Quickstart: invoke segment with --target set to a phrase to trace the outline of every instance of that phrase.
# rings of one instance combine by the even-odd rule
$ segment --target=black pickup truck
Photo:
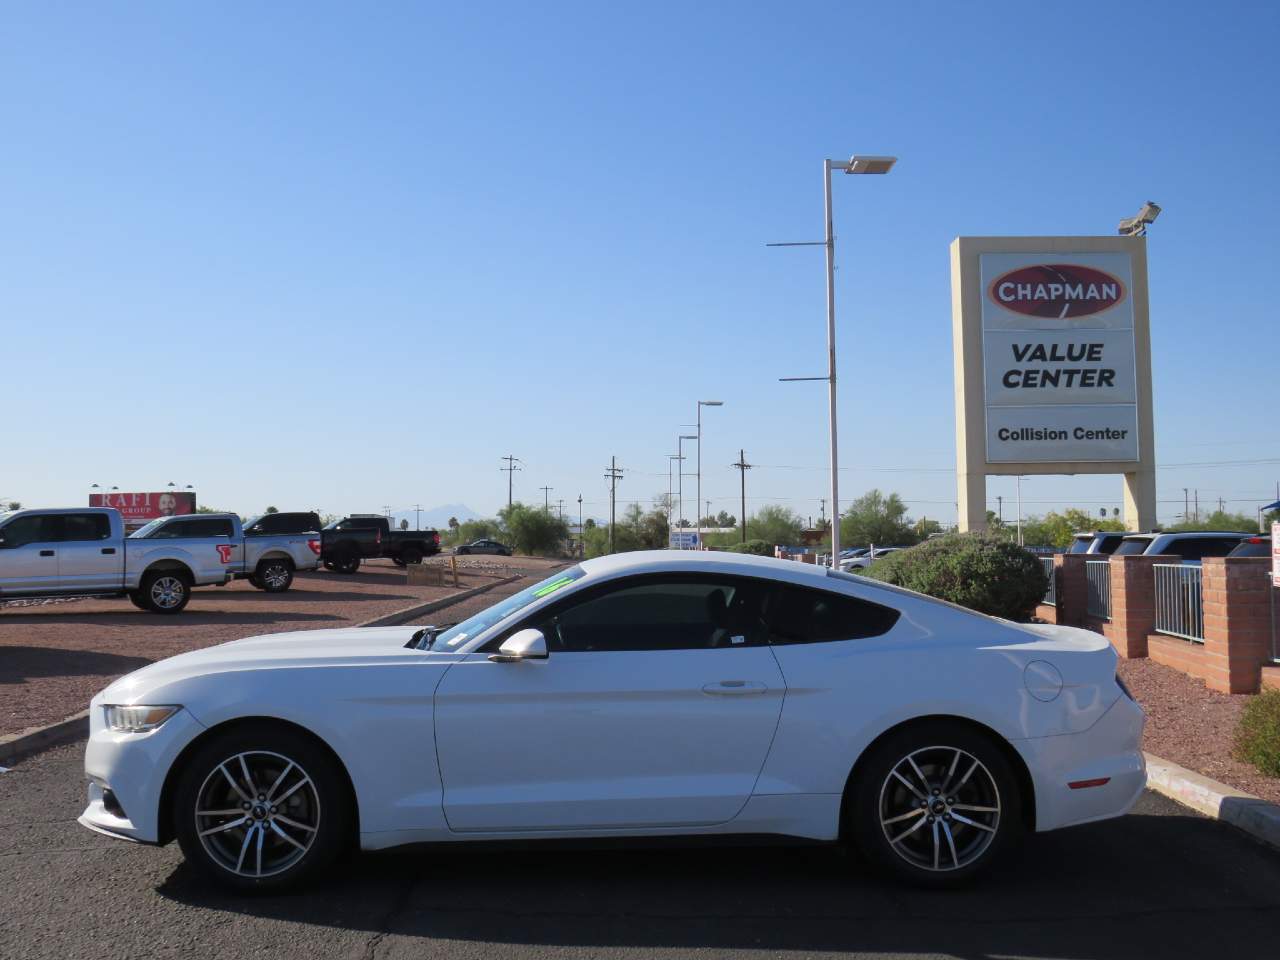
[[[393,529],[386,517],[378,515],[356,515],[328,524],[321,532],[321,561],[326,569],[346,574],[355,573],[363,560],[382,557],[391,559],[399,566],[421,563],[422,558],[440,553],[440,535],[434,530],[401,531]]]

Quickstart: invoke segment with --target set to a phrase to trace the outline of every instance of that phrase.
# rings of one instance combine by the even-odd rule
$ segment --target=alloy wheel
[[[319,795],[313,780],[298,763],[280,754],[267,751],[244,751],[217,764],[206,777],[197,794],[195,817],[196,831],[203,848],[212,861],[237,876],[258,879],[281,874],[297,864],[309,852],[318,834],[321,813]]]
[[[269,589],[281,589],[288,583],[289,577],[289,572],[286,566],[281,563],[275,563],[267,566],[263,571],[261,578]]]
[[[892,766],[881,787],[878,808],[880,826],[891,850],[915,868],[936,872],[957,871],[976,862],[987,852],[999,830],[1002,803],[994,776],[978,758],[959,748],[948,746],[929,746],[910,753]]]
[[[161,576],[154,581],[150,590],[150,598],[156,606],[163,609],[171,609],[179,605],[185,597],[186,587],[183,581],[175,576]]]

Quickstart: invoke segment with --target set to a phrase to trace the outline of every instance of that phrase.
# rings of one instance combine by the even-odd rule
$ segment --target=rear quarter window
[[[827,591],[790,585],[784,585],[773,591],[767,602],[764,618],[769,628],[770,642],[776,644],[799,644],[870,638],[888,633],[900,616],[897,610],[861,599]]]
[[[1114,555],[1139,555],[1143,554],[1151,543],[1150,539],[1124,539],[1114,551]]]

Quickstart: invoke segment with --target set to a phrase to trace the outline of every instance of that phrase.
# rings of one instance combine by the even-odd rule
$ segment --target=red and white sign
[[[1002,308],[1028,316],[1061,319],[1068,319],[1089,316],[1109,309],[1119,304],[1126,295],[1125,282],[1103,270],[1078,264],[1042,263],[1018,268],[1001,275],[990,284],[989,293],[991,300]]]
[[[1273,521],[1271,527],[1272,572],[1273,586],[1280,589],[1280,521]]]
[[[165,516],[193,514],[196,510],[196,494],[190,491],[180,492],[168,491],[155,493],[122,493],[90,494],[88,506],[114,508],[120,512],[125,522],[129,524],[142,523]]]

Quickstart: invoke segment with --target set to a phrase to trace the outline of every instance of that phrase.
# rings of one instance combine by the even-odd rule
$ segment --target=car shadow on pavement
[[[6,646],[0,647],[0,684],[22,683],[33,677],[96,676],[111,676],[129,673],[153,662],[146,658],[91,651],[37,646]]]
[[[1280,859],[1216,822],[1193,816],[1135,816],[1030,838],[987,878],[957,891],[931,891],[895,884],[835,848],[618,845],[604,849],[549,842],[520,848],[441,845],[353,858],[324,880],[294,895],[245,898],[227,894],[180,865],[157,890],[161,895],[192,906],[283,921],[367,930],[388,940],[396,937],[597,949],[646,948],[687,950],[832,951],[982,958],[1012,956],[1121,960],[1142,956],[1274,956],[1270,917],[1280,904]]]
[[[412,595],[313,590],[300,589],[296,587],[282,594],[270,594],[259,590],[248,591],[236,590],[224,591],[215,595],[218,601],[231,600],[264,603],[293,602],[336,602],[403,601],[410,602],[423,600],[423,598]]]
[[[182,625],[198,618],[198,625],[206,625],[212,620],[218,624],[243,625],[303,622],[321,622],[348,623],[347,618],[329,614],[277,611],[249,612],[229,612],[217,610],[202,610],[193,602],[183,613],[167,616],[138,611],[129,606],[120,609],[90,613],[60,613],[49,607],[47,612],[38,614],[6,615],[0,618],[1,623],[36,625],[53,623],[64,624],[79,624],[100,627],[106,624],[113,626],[125,625],[181,631]]]

